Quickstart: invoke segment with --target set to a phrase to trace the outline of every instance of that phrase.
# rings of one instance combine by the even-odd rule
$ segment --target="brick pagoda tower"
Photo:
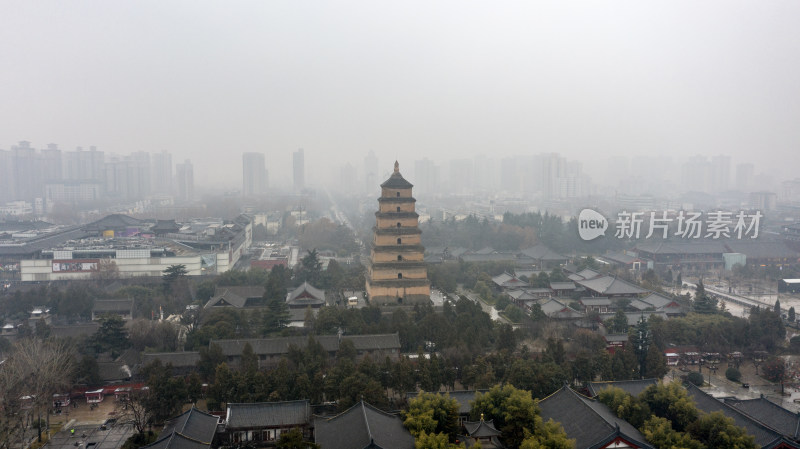
[[[379,305],[396,304],[424,304],[430,302],[430,283],[427,277],[427,270],[423,257],[424,249],[421,243],[421,232],[418,226],[418,215],[415,211],[415,200],[412,196],[413,185],[403,178],[399,171],[399,164],[396,160],[393,175],[381,185],[381,196],[378,200],[380,209],[376,213],[376,225],[373,229],[374,233],[371,252],[371,263],[367,273],[366,291],[371,304]]]

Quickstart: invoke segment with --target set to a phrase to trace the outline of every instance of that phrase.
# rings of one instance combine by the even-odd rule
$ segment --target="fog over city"
[[[412,183],[425,176],[415,171],[415,161],[427,159],[442,172],[436,181],[436,191],[447,191],[461,167],[450,160],[471,160],[470,178],[491,169],[503,180],[502,159],[553,153],[580,164],[580,174],[591,178],[591,193],[614,192],[621,177],[642,177],[676,190],[779,189],[781,181],[792,179],[800,157],[800,63],[800,3],[789,1],[759,2],[504,2],[201,2],[7,1],[0,4],[0,51],[5,69],[0,72],[0,149],[9,150],[23,140],[39,150],[54,142],[63,152],[95,146],[107,156],[169,151],[175,164],[191,159],[196,190],[242,190],[242,152],[264,153],[270,188],[292,190],[292,152],[304,148],[307,186],[341,185],[344,177],[365,181],[364,158],[373,150],[379,166],[378,182],[390,173],[395,158]],[[728,166],[724,185],[686,186],[686,163]],[[739,165],[744,179],[752,185],[736,186]]]

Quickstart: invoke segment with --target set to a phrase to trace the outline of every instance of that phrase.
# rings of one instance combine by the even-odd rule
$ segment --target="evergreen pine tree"
[[[703,283],[701,278],[698,282],[694,300],[692,308],[694,312],[702,314],[713,314],[718,312],[717,305],[717,300],[709,296],[705,291]]]

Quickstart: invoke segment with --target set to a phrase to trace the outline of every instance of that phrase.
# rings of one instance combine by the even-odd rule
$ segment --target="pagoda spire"
[[[394,164],[394,173],[399,173],[399,162],[396,160]]]

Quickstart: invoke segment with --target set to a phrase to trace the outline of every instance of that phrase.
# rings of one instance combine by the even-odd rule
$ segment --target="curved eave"
[[[416,202],[416,199],[412,197],[379,197],[378,200],[379,203],[405,203]]]
[[[393,227],[381,228],[373,227],[373,231],[375,234],[384,236],[388,235],[392,236],[403,235],[419,235],[423,232],[419,228],[415,227],[399,227],[401,228]]]
[[[371,286],[376,287],[402,288],[405,287],[423,287],[431,285],[429,279],[403,279],[401,280],[369,280],[367,281]]]
[[[402,189],[409,189],[413,187],[411,183],[404,179],[401,174],[397,172],[379,186],[383,188]]]
[[[372,249],[375,252],[393,253],[400,252],[420,253],[424,253],[424,247],[421,245],[391,245],[387,246],[373,246]]]
[[[423,261],[393,261],[389,262],[373,262],[372,265],[373,270],[378,269],[405,269],[422,268],[426,268],[427,264]]]
[[[419,214],[415,212],[383,212],[378,211],[374,214],[378,218],[419,218]]]

